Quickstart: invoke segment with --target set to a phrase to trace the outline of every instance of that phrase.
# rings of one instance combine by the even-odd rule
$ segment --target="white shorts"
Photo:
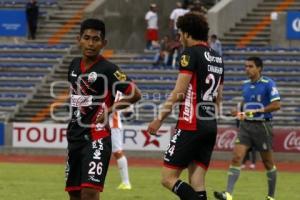
[[[113,153],[118,151],[122,151],[123,149],[122,138],[123,138],[121,129],[115,128],[111,128],[111,133],[112,147],[112,151]]]

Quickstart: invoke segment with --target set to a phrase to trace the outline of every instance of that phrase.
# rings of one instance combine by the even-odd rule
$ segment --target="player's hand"
[[[98,115],[95,121],[95,124],[100,123],[102,124],[105,120],[106,116],[105,118],[105,112],[101,113],[103,114]]]
[[[108,118],[109,114],[107,110],[106,109],[101,113],[99,113],[95,121],[95,124],[99,123],[103,124],[104,122],[106,125]]]
[[[245,112],[237,112],[236,117],[238,120],[243,121],[245,120],[247,116]]]
[[[158,131],[162,124],[162,121],[157,119],[156,119],[152,121],[148,126],[147,132],[152,135],[156,135],[157,131]]]

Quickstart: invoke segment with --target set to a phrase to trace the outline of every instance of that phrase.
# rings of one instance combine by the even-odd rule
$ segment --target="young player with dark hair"
[[[141,95],[134,83],[114,64],[107,60],[98,53],[106,46],[105,33],[105,25],[103,21],[96,19],[88,19],[82,22],[80,29],[80,34],[78,37],[78,43],[82,52],[82,57],[74,58],[69,66],[68,79],[71,86],[71,107],[72,117],[67,129],[68,149],[68,159],[66,167],[66,186],[65,190],[69,193],[70,200],[98,200],[100,197],[100,193],[103,189],[106,175],[108,169],[111,153],[111,137],[110,128],[108,124],[108,115],[117,110],[125,108],[139,100]],[[115,94],[118,90],[124,94],[122,100],[114,103]]]
[[[148,132],[154,134],[158,131],[164,120],[171,112],[173,107],[176,103],[180,103],[180,110],[176,130],[165,153],[164,162],[164,166],[162,170],[162,185],[175,193],[182,200],[207,200],[205,185],[205,175],[209,165],[211,156],[215,143],[217,132],[216,112],[220,103],[222,94],[224,70],[222,58],[213,50],[207,45],[209,27],[205,18],[201,15],[192,13],[188,13],[178,19],[177,26],[179,30],[180,40],[185,49],[180,58],[179,65],[179,72],[175,87],[159,113],[158,117],[151,122],[148,127]],[[181,172],[187,167],[189,176],[189,184],[179,179]]]

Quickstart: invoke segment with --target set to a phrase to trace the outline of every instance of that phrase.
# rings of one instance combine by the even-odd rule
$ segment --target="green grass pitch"
[[[32,164],[0,163],[0,200],[68,200],[67,193],[64,192],[64,165],[48,164]],[[160,168],[130,167],[130,176],[133,187],[131,191],[120,191],[116,189],[120,181],[118,170],[115,166],[111,166],[106,181],[104,193],[101,194],[101,200],[177,200],[178,198],[160,185]],[[267,188],[266,178],[264,172],[250,171],[243,171],[235,189],[234,198],[237,200],[263,200],[266,194]],[[294,173],[280,172],[278,178],[277,193],[276,200],[300,200],[299,184],[300,182],[300,173]],[[215,190],[224,190],[227,175],[226,171],[218,170],[210,170],[207,176],[207,190],[209,197],[208,199],[213,200],[212,193]],[[185,172],[182,176],[186,178]]]

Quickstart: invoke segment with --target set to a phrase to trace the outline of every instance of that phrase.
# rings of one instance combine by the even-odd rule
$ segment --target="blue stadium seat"
[[[31,83],[21,83],[10,82],[6,83],[0,83],[0,87],[5,87],[20,88],[28,88],[35,87],[35,84]]]
[[[63,57],[63,55],[56,55],[42,54],[26,53],[27,54],[23,53],[22,54],[6,53],[1,53],[0,56],[0,58],[16,58],[16,59],[20,58],[24,58],[39,59],[59,59]]]
[[[3,68],[11,68],[9,67],[14,68],[52,68],[53,66],[52,64],[40,63],[0,63],[0,67]]]
[[[27,94],[23,93],[0,93],[0,99],[3,98],[17,98],[15,99],[22,98],[26,98],[27,96]]]
[[[0,107],[14,107],[18,104],[17,103],[13,102],[0,102]]]

